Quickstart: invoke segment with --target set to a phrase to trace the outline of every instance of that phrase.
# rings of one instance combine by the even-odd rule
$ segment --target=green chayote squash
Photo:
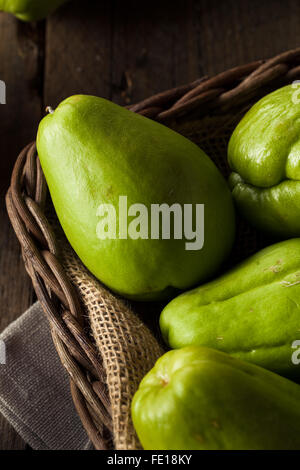
[[[300,117],[299,92],[294,85],[288,85],[266,96],[251,108],[238,125],[233,133],[228,146],[228,162],[233,171],[230,177],[230,184],[235,202],[239,210],[248,221],[257,228],[282,238],[300,236]]]
[[[201,345],[221,350],[235,357],[261,366],[291,378],[300,378],[300,366],[292,361],[294,351],[293,343],[300,339],[300,239],[292,239],[267,247],[217,279],[179,296],[170,302],[163,311],[160,318],[160,327],[165,340],[173,349],[189,345]]]
[[[256,366],[233,358],[219,351],[200,347],[187,347],[182,349],[170,351],[160,358],[154,367],[143,379],[132,403],[132,418],[138,436],[144,448],[151,450],[300,450],[300,386],[280,376]]]
[[[177,294],[179,290],[186,290],[214,274],[230,251],[233,242],[235,229],[234,210],[231,194],[226,182],[214,164],[200,148],[187,139],[163,125],[141,116],[99,97],[79,95],[67,99],[41,121],[37,138],[37,147],[40,160],[59,220],[69,241],[82,261],[94,275],[113,290],[127,297],[144,300],[156,299]],[[152,236],[152,230],[155,226],[150,216],[153,206],[174,206],[179,207],[204,205],[204,223],[200,222],[204,235],[204,245],[196,250],[188,250],[185,234],[177,238],[169,231],[169,236],[163,237],[162,233]],[[125,231],[120,234],[121,220],[126,215],[120,204],[120,198],[126,198],[126,214],[128,208],[128,224],[136,223],[134,236],[128,235],[129,231],[125,221]],[[102,211],[107,205],[110,209],[105,216]]]
[[[56,10],[60,6],[70,0],[0,0],[0,11],[4,11],[10,13],[14,15],[19,19],[23,21],[35,21],[40,20],[44,18],[48,15]]]

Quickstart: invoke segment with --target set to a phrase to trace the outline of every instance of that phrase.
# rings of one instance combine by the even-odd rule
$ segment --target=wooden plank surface
[[[0,186],[2,193],[8,185],[12,165],[18,150],[35,136],[37,124],[47,105],[55,106],[68,95],[79,93],[94,94],[109,98],[120,104],[135,102],[162,90],[190,81],[205,74],[213,75],[231,67],[260,58],[269,56],[300,45],[300,3],[296,0],[240,0],[202,0],[172,1],[103,0],[99,2],[87,2],[82,9],[82,0],[76,0],[65,6],[48,20],[37,25],[28,25],[18,22],[10,15],[0,14],[0,79],[7,82],[7,105],[0,105],[0,152]],[[0,201],[0,331],[30,305],[33,295],[31,286],[22,264],[18,244],[9,225],[2,197]],[[5,421],[0,418],[0,449],[21,449],[26,446]]]
[[[8,220],[4,206],[4,193],[8,186],[11,171],[16,155],[26,143],[34,139],[36,126],[41,116],[42,66],[42,58],[40,45],[43,41],[43,25],[35,26],[22,24],[9,15],[0,13],[0,79],[6,83],[7,93],[5,105],[0,105],[0,213],[0,332],[32,304],[33,290],[29,279],[26,273],[21,259],[19,246]],[[25,444],[3,417],[0,414],[0,449],[25,449]]]
[[[233,0],[202,0],[197,2],[197,19],[199,34],[198,38],[199,50],[199,60],[202,64],[202,70],[208,74],[216,74],[232,67],[258,59],[271,57],[286,50],[300,46],[300,2],[296,0],[244,0],[237,1]]]
[[[109,98],[111,87],[111,37],[112,33],[111,16],[111,1],[106,0],[99,2],[92,2],[83,10],[81,1],[74,1],[47,20],[44,89],[44,104],[54,107],[67,96],[80,93],[100,95]]]
[[[44,31],[43,24],[35,25],[25,24],[18,21],[10,15],[0,13],[0,79],[6,83],[7,97],[7,104],[0,106],[0,152],[1,156],[0,163],[0,189],[1,195],[7,188],[13,163],[17,154],[22,148],[27,143],[35,139],[37,125],[41,115],[41,100],[43,84],[43,43]]]

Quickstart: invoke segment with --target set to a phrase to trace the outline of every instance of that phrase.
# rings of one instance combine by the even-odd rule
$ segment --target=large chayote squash
[[[132,414],[134,425],[140,440],[145,449],[158,450],[300,450],[300,386],[280,376],[256,366],[235,359],[226,354],[212,349],[197,347],[187,347],[182,349],[170,351],[160,358],[154,367],[143,379],[132,403]]]
[[[170,302],[162,312],[160,320],[161,329],[166,342],[173,348],[179,348],[188,345],[202,345],[218,349],[228,353],[237,358],[251,362],[291,378],[300,378],[300,365],[294,364],[292,358],[294,350],[292,346],[295,341],[300,340],[300,239],[292,239],[274,245],[264,249],[220,277],[191,291],[184,293]]]
[[[252,107],[237,126],[230,140],[228,148],[228,160],[233,172],[230,177],[230,183],[234,199],[239,210],[248,221],[257,228],[282,238],[300,236],[300,108],[299,91],[292,84],[269,94]]]
[[[233,242],[235,227],[233,202],[230,191],[223,177],[209,157],[194,143],[163,125],[127,110],[107,100],[98,97],[79,95],[68,98],[59,105],[55,111],[44,118],[39,127],[37,142],[38,153],[56,211],[67,238],[83,262],[95,276],[112,289],[125,296],[143,300],[156,299],[177,294],[179,290],[186,290],[213,275],[230,251]],[[204,205],[204,223],[199,223],[204,233],[204,245],[195,250],[188,250],[185,236],[177,238],[170,233],[170,237],[152,236],[153,223],[150,214],[153,206],[174,206],[179,207]],[[127,208],[138,213],[141,206],[147,213],[141,221],[134,237],[120,234],[120,218],[125,215],[120,205],[120,198],[127,198]],[[108,237],[99,230],[99,226],[103,227],[103,219],[111,229]],[[106,216],[101,212],[106,205],[111,209]],[[134,218],[128,216],[128,221]]]

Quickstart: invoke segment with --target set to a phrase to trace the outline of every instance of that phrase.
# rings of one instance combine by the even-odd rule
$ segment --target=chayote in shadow
[[[23,21],[35,21],[43,19],[69,0],[0,0],[0,11],[4,11],[10,13],[14,15],[19,19]]]

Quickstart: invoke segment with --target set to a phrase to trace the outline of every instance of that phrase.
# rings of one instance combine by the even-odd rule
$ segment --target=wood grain
[[[189,0],[184,2],[175,0],[171,4],[167,2],[144,2],[141,9],[141,2],[134,0],[124,2],[120,0],[115,2],[113,13],[112,68],[112,100],[120,104],[125,105],[138,101],[166,89],[194,80],[200,73],[198,63],[196,46],[197,42],[196,28],[193,22],[193,16],[194,2]]]
[[[16,155],[27,142],[35,139],[37,124],[41,115],[41,92],[43,83],[42,62],[42,51],[39,44],[43,41],[43,26],[30,25],[19,22],[10,15],[0,13],[0,79],[6,83],[7,95],[7,105],[0,105],[0,152],[1,156],[0,163],[0,187],[1,195],[7,188],[10,174]]]
[[[196,12],[195,20],[198,25],[199,34],[198,38],[199,50],[199,58],[202,63],[203,70],[208,74],[216,74],[232,67],[258,59],[270,57],[286,50],[298,47],[300,43],[300,3],[295,0],[251,0],[243,0],[239,1],[233,0],[199,0],[196,4]]]
[[[121,1],[107,1],[92,3],[88,9],[82,10],[81,1],[73,2],[48,20],[46,34],[46,50],[44,100],[45,104],[55,106],[63,99],[72,94],[79,93],[93,94],[109,98],[120,104],[127,104],[176,85],[194,80],[201,72],[198,65],[197,54],[196,26],[193,21],[194,13],[194,2],[190,0],[186,2],[174,1],[171,9],[167,2],[145,2],[141,8],[141,2],[135,0]]]
[[[56,107],[60,101],[73,94],[92,94],[110,98],[111,85],[111,2],[107,0],[99,2],[89,2],[88,8],[82,8],[82,1],[78,0],[66,5],[64,9],[48,19],[46,31],[46,49],[44,95],[44,104]]]

